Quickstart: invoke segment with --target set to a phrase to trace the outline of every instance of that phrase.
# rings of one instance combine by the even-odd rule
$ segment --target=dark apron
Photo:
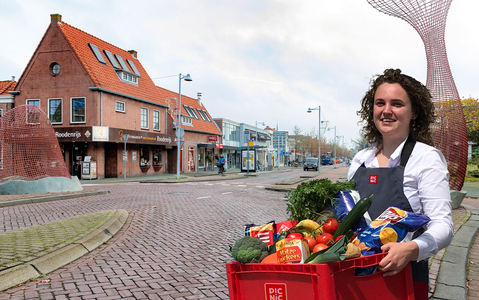
[[[368,212],[372,220],[376,219],[381,213],[391,206],[397,207],[409,212],[413,212],[410,204],[404,193],[403,187],[405,167],[416,142],[409,136],[401,153],[400,163],[397,167],[389,168],[366,168],[364,163],[358,168],[353,178],[355,181],[355,188],[359,193],[361,198],[373,195],[371,207],[369,208]],[[424,282],[428,283],[429,279],[428,260],[426,259],[419,262],[415,261],[411,262],[413,277],[414,281]],[[416,232],[415,237],[419,236],[423,232],[422,228]]]

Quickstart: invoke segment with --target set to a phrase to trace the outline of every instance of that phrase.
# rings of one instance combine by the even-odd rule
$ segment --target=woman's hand
[[[417,259],[419,252],[418,246],[415,242],[412,241],[404,243],[389,243],[382,246],[381,249],[384,252],[388,252],[386,256],[382,259],[378,266],[378,269],[383,272],[385,277],[388,276],[392,276],[397,274],[411,261]]]

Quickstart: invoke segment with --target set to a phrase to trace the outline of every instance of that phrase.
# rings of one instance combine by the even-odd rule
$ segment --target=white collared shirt
[[[419,249],[418,261],[434,256],[440,250],[449,245],[452,239],[454,230],[453,228],[451,203],[449,185],[449,174],[447,168],[447,163],[441,152],[435,148],[423,143],[417,142],[405,167],[404,175],[403,188],[404,193],[410,204],[413,212],[427,215],[431,220],[428,224],[425,232],[414,240],[418,245]],[[364,163],[366,168],[378,168],[379,166],[376,156],[378,150],[374,145],[356,154],[351,164],[348,174],[348,180],[352,179],[357,169]],[[390,158],[388,168],[397,167],[400,163],[400,156],[406,140],[398,146]]]

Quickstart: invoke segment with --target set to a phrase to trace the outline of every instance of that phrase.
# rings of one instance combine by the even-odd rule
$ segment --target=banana
[[[310,236],[316,237],[317,235],[322,234],[322,232],[321,225],[314,221],[309,219],[305,219],[301,221],[296,225],[296,231],[303,231],[305,230],[310,233]]]

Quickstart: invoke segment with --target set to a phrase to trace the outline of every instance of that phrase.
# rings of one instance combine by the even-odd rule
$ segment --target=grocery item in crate
[[[334,197],[336,201],[334,205],[329,205],[324,209],[332,211],[339,221],[342,222],[352,209],[355,205],[361,198],[358,192],[354,190],[343,190],[336,193]],[[365,213],[353,227],[351,228],[354,233],[360,232],[366,228],[370,220],[369,214]]]
[[[277,262],[282,264],[293,263],[304,263],[306,259],[310,256],[309,248],[307,243],[304,239],[290,238],[286,238],[276,242],[276,246]]]
[[[260,263],[268,254],[268,245],[267,245],[259,239],[248,236],[245,236],[235,242],[234,246],[229,249],[232,255],[235,260],[241,263]]]
[[[290,229],[298,224],[298,221],[294,220],[289,220],[278,223],[276,223],[275,228],[275,235],[274,240],[276,241],[279,236],[281,233],[281,232],[290,230]]]
[[[425,225],[430,221],[430,218],[423,214],[408,212],[395,207],[388,207],[382,214],[369,224],[367,228],[360,233],[352,242],[359,247],[363,256],[381,253],[381,246],[390,242],[401,242],[409,232],[413,232]]]
[[[275,225],[275,221],[271,221],[266,224],[262,225],[249,224],[245,225],[244,224],[245,236],[248,236],[258,238],[269,246],[274,244]]]

